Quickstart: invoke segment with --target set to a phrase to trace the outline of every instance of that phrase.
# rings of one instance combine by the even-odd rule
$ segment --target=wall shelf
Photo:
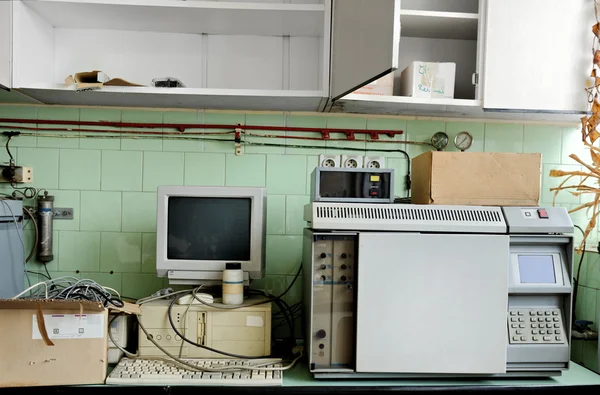
[[[34,10],[56,28],[89,29],[98,29],[200,34],[242,34],[246,35],[322,37],[325,13],[325,4],[287,4],[198,1],[150,0],[59,0],[24,0],[25,4]]]
[[[23,93],[47,104],[106,106],[131,107],[192,108],[204,108],[219,109],[242,108],[249,110],[266,110],[287,111],[291,110],[306,111],[319,111],[324,105],[327,95],[322,91],[310,91],[230,89],[185,88],[126,87],[120,87],[106,86],[99,90],[93,91],[75,92],[74,89],[55,86],[37,86],[19,89]]]
[[[476,40],[479,20],[479,15],[475,13],[444,12],[438,11],[407,10],[401,9],[401,33],[403,37],[439,38],[446,39]]]

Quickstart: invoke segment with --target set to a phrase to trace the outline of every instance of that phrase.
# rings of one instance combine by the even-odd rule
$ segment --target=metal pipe
[[[54,196],[50,196],[45,194],[42,196],[38,196],[38,215],[39,241],[37,258],[41,262],[46,263],[53,260],[53,251],[52,240],[54,200]]]

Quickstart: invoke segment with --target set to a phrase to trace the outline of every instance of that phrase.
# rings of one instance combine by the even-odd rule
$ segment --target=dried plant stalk
[[[593,145],[600,137],[600,133],[596,130],[600,123],[600,103],[599,99],[600,85],[600,11],[599,0],[594,0],[594,9],[596,22],[592,27],[593,38],[592,51],[592,69],[590,75],[594,80],[586,89],[591,115],[581,117],[581,126],[582,142],[589,150],[591,163],[587,163],[574,154],[568,156],[589,171],[573,171],[551,170],[549,176],[554,177],[566,177],[558,187],[549,189],[554,192],[553,205],[559,192],[563,191],[576,196],[584,196],[593,195],[593,199],[589,202],[584,203],[568,212],[573,213],[585,209],[589,219],[585,229],[582,241],[576,252],[581,253],[585,247],[585,243],[591,232],[595,229],[600,211],[598,206],[600,202],[600,148]],[[564,185],[570,180],[580,176],[579,182],[573,185]]]

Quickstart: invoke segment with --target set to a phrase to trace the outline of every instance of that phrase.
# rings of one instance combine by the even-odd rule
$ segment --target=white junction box
[[[400,95],[404,96],[426,98],[454,98],[455,79],[456,71],[456,64],[451,62],[425,62],[413,61],[401,72],[400,91]]]

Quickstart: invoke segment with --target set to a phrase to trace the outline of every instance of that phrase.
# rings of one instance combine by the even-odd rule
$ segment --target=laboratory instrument
[[[447,134],[443,132],[437,132],[432,136],[431,143],[437,150],[441,150],[447,146],[449,142],[449,138]]]
[[[359,202],[382,203],[393,203],[394,199],[394,169],[364,168],[345,168],[317,167],[311,174],[312,180],[311,197],[312,201],[328,202]]]
[[[25,280],[25,263],[23,239],[23,208],[22,201],[4,199],[0,199],[0,271],[2,274],[0,277],[0,298],[10,298],[20,293],[24,290]]]
[[[165,362],[161,360],[147,359],[135,359],[123,358],[107,377],[106,384],[125,385],[145,384],[166,385],[215,386],[283,386],[283,372],[275,369],[282,369],[282,360],[277,358],[271,358],[247,360],[235,359],[184,359],[184,361],[201,368],[221,369],[225,372],[203,372],[186,369],[184,365]],[[260,366],[261,370],[250,370],[251,366]],[[226,371],[241,366],[245,369]]]
[[[572,299],[573,225],[565,208],[451,206],[313,202],[305,206],[305,220],[309,223],[304,232],[303,262],[308,362],[310,371],[318,378],[375,377],[538,376],[558,375],[569,367]]]
[[[186,305],[175,303],[172,308],[171,315],[172,320],[179,333],[198,344],[218,350],[238,355],[257,357],[267,356],[271,354],[271,303],[264,298],[254,297],[245,299],[245,305],[261,302],[267,302],[258,305],[228,309],[226,305],[217,302],[213,307],[202,304],[191,303]],[[168,316],[170,300],[160,299],[140,304],[141,311],[140,322],[155,342],[174,355],[180,355],[185,358],[227,358],[227,356],[187,343],[182,338],[172,327]],[[146,336],[138,336],[138,352],[141,357],[153,357],[164,356],[163,352]]]
[[[467,150],[472,146],[474,139],[472,135],[468,132],[464,131],[459,133],[455,136],[454,143],[455,147],[460,150],[462,151],[466,151]]]
[[[53,260],[53,243],[52,239],[53,235],[54,197],[46,194],[45,194],[38,196],[38,207],[37,211],[38,215],[38,224],[39,240],[37,248],[37,256],[39,261],[43,263],[49,262]]]
[[[203,285],[222,285],[223,270],[228,262],[240,262],[244,273],[244,285],[249,285],[250,280],[263,278],[265,272],[266,204],[266,188],[234,187],[164,186],[159,186],[158,191],[157,230],[157,252],[156,257],[157,273],[159,277],[167,277],[170,284]]]

